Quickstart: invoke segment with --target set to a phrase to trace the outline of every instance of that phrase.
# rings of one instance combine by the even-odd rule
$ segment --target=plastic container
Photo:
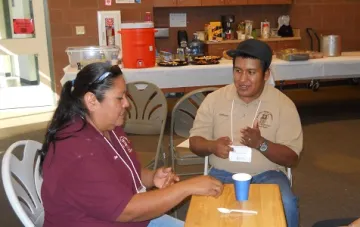
[[[119,47],[115,46],[81,46],[77,47],[68,47],[65,52],[68,54],[69,62],[69,63],[72,68],[81,68],[89,64],[96,62],[108,62],[112,64],[113,65],[117,64],[118,57],[120,49]]]
[[[155,41],[155,31],[153,22],[142,22],[140,23],[121,23],[121,30],[118,32],[121,34],[123,63],[124,68],[146,68],[155,67],[156,62]]]

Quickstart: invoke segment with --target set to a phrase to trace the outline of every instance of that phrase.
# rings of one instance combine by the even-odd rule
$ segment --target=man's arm
[[[287,167],[292,167],[297,164],[298,159],[298,157],[297,153],[290,148],[284,145],[268,141],[267,140],[268,148],[266,152],[262,152],[263,155],[271,161],[279,165]]]
[[[190,150],[197,155],[201,157],[204,157],[214,153],[214,148],[213,150],[214,145],[214,141],[211,141],[204,138],[200,136],[192,136],[194,137],[190,137],[189,141],[190,145]]]
[[[197,112],[196,116],[194,120],[192,129],[190,131],[190,139],[189,137],[190,150],[199,156],[203,157],[212,154],[213,152],[214,141],[211,140],[213,133],[213,111],[212,106],[213,98],[210,96],[214,94],[209,94],[204,100],[201,104]]]
[[[253,128],[248,127],[242,130],[242,144],[255,149],[259,149],[260,146],[265,140],[267,144],[267,149],[263,152],[259,151],[267,158],[271,161],[282,166],[288,167],[292,167],[297,163],[298,157],[297,153],[288,146],[266,140],[262,136],[259,127],[257,122]]]
[[[291,103],[284,102],[285,106],[281,109],[280,114],[280,125],[276,133],[275,141],[271,142],[268,142],[268,151],[263,153],[268,159],[282,166],[291,167],[297,164],[298,158],[303,148],[303,134],[302,127],[299,115],[295,105],[291,101]]]
[[[299,116],[295,106],[291,103],[287,103],[287,105],[281,110],[280,115],[280,125],[276,133],[275,142],[266,140],[267,144],[267,150],[261,153],[271,161],[282,166],[289,167],[296,165],[300,153],[302,149],[303,141],[303,137],[301,124]],[[248,127],[242,130],[242,144],[258,150],[260,146],[265,140],[261,135],[258,123],[257,121],[252,129]]]
[[[229,156],[229,152],[233,149],[229,146],[231,145],[231,141],[229,137],[222,137],[214,141],[207,140],[204,138],[197,136],[195,136],[190,138],[190,150],[192,151],[196,154],[200,156],[207,156],[211,154],[213,154],[220,158],[227,159]]]

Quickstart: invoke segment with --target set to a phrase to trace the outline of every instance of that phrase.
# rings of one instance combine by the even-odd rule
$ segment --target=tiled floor
[[[360,185],[359,177],[360,171],[360,156],[358,143],[360,126],[360,85],[343,87],[321,88],[318,92],[314,93],[308,90],[295,90],[285,91],[297,104],[301,116],[304,129],[304,150],[298,166],[293,169],[294,181],[293,189],[299,198],[299,202],[301,217],[301,225],[305,227],[310,226],[315,221],[326,218],[360,216],[360,196],[358,192]],[[44,132],[44,125],[39,125],[19,127],[17,135],[11,134],[0,139],[0,151],[5,149],[13,142],[23,139],[31,139],[42,141]],[[1,186],[0,189],[0,205],[1,209],[0,220],[0,226],[12,227],[20,225],[9,205]],[[145,144],[143,138],[133,138],[137,150],[147,152],[147,148],[153,150],[151,143],[156,142],[156,138],[150,139]],[[186,213],[187,203],[180,208],[179,218],[184,219]],[[167,147],[168,136],[164,140],[165,147]]]

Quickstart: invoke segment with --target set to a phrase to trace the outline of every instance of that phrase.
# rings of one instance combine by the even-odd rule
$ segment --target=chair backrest
[[[124,128],[125,132],[132,134],[147,135],[154,135],[161,134],[164,130],[166,121],[167,113],[167,103],[166,98],[163,92],[155,85],[151,83],[142,81],[135,82],[129,83],[127,85],[130,107],[128,110],[128,114]]]
[[[42,178],[39,171],[40,158],[37,154],[37,150],[42,148],[42,144],[35,141],[28,140],[26,141],[20,141],[16,142],[9,147],[3,157],[2,164],[2,179],[6,195],[14,211],[24,226],[27,227],[42,226],[44,219],[44,211],[41,198],[41,192]],[[13,152],[18,148],[23,146],[23,157],[21,160],[16,157]]]
[[[198,109],[200,105],[203,101],[208,93],[213,92],[219,88],[213,87],[206,87],[208,88],[203,88],[195,90],[183,96],[176,104],[173,108],[171,118],[171,125],[170,136],[172,141],[174,133],[182,137],[187,138],[190,136],[189,132],[193,125],[194,120]]]

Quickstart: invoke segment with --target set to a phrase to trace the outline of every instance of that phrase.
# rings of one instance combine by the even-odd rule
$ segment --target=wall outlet
[[[76,35],[84,35],[85,33],[85,27],[83,26],[76,26]]]

